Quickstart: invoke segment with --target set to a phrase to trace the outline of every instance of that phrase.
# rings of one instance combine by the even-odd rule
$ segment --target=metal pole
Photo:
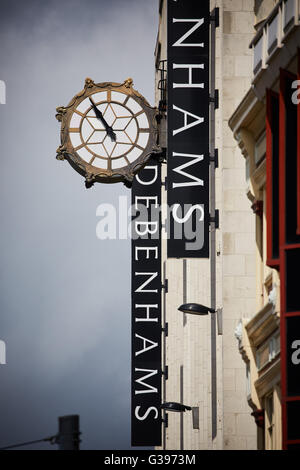
[[[79,428],[79,415],[70,415],[68,416],[59,417],[59,433],[58,440],[59,450],[79,450],[80,439],[79,438],[80,433]]]
[[[183,450],[184,448],[184,421],[183,412],[180,412],[180,450]],[[180,403],[183,403],[184,401],[183,390],[183,365],[181,365],[180,368]]]
[[[216,438],[217,432],[217,375],[216,352],[216,322],[215,313],[211,313],[211,400],[212,422],[212,439]],[[211,283],[211,308],[216,311],[216,225],[214,221],[210,226],[210,237]],[[215,97],[215,67],[216,45],[216,17],[218,13],[216,7],[212,13],[211,22],[211,48],[210,71],[210,88],[211,97]],[[210,215],[213,220],[216,214],[215,205],[215,174],[216,162],[212,160],[210,168]],[[212,101],[210,111],[210,155],[215,156],[215,102]]]

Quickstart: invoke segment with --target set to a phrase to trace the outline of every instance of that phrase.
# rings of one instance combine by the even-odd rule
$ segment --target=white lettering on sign
[[[189,72],[188,76],[189,78],[188,83],[184,83],[180,84],[176,83],[173,83],[173,88],[204,88],[204,83],[193,83],[192,79],[192,75],[193,69],[204,69],[204,64],[177,64],[173,63],[173,69],[187,69]]]
[[[134,381],[145,387],[147,388],[143,390],[135,390],[135,395],[139,394],[152,393],[157,393],[158,391],[156,387],[154,387],[147,383],[145,381],[151,377],[158,374],[158,370],[154,370],[144,369],[135,368],[135,372],[147,372],[149,373],[140,378]]]
[[[204,24],[204,18],[200,19],[177,19],[173,18],[173,23],[182,22],[188,23],[192,22],[196,24],[195,25],[173,44],[173,47],[204,47],[204,43],[183,43],[186,39],[202,25]]]
[[[181,208],[180,204],[174,204],[173,209],[173,217],[176,222],[182,224],[187,222],[191,216],[193,212],[197,210],[197,208],[200,212],[200,216],[199,221],[203,221],[204,219],[204,210],[202,205],[195,205],[191,207],[190,208],[187,213],[184,217],[180,218],[177,215],[177,210]]]
[[[140,339],[143,343],[143,349],[139,350],[140,351],[135,352],[135,356],[139,356],[139,355],[144,353],[158,346],[158,343],[144,337],[137,334],[135,334],[135,337]],[[147,345],[148,344],[150,345]]]
[[[157,419],[158,417],[158,411],[156,407],[149,407],[144,414],[145,415],[140,416],[139,413],[139,409],[140,411],[141,406],[137,406],[135,409],[135,416],[138,420],[143,421],[146,419],[151,412],[152,411],[156,412],[155,413],[154,419]]]
[[[138,209],[138,205],[143,203],[138,202],[141,201],[146,201],[146,207],[149,208],[150,206],[149,201],[155,201],[155,207],[158,207],[158,197],[156,196],[147,197],[145,196],[136,196],[135,199],[135,207],[137,211]]]
[[[157,289],[149,290],[145,290],[144,287],[148,285],[151,282],[158,276],[158,272],[149,273],[139,272],[135,272],[135,276],[149,276],[147,280],[140,286],[134,291],[144,293],[146,292],[151,293],[157,293],[158,291]]]
[[[292,349],[296,349],[296,351],[294,351],[291,357],[291,360],[294,365],[299,365],[300,363],[300,340],[294,340],[291,346]]]
[[[145,222],[137,221],[139,222],[135,222],[135,226],[136,232],[138,235],[138,236],[142,237],[148,234],[153,235],[158,231],[159,226],[157,221],[153,222]],[[144,229],[141,228],[144,227]]]
[[[156,317],[152,318],[150,317],[151,309],[158,309],[158,304],[135,304],[135,309],[145,309],[146,311],[146,317],[139,317],[135,318],[135,322],[158,322],[158,318]],[[156,312],[155,312],[156,314],[158,313]]]
[[[204,118],[184,110],[180,108],[175,105],[173,105],[173,109],[180,112],[184,114],[184,124],[181,128],[174,130],[173,131],[173,136],[177,135],[179,133],[191,128],[204,122]],[[195,119],[194,120],[188,124],[188,116],[189,116]]]
[[[156,166],[152,166],[148,165],[150,166],[145,167],[143,174],[144,174],[149,170],[154,170],[154,175],[152,180],[148,180],[148,181],[141,180],[141,174],[137,174],[135,177],[138,182],[143,185],[151,185],[157,180],[158,174],[158,167]]]
[[[187,181],[180,183],[173,183],[173,188],[189,186],[204,186],[204,181],[199,178],[193,175],[190,175],[182,170],[194,164],[203,161],[204,156],[202,155],[179,153],[173,152],[173,157],[179,156],[182,157],[192,158],[193,159],[184,164],[172,170],[194,181]]]
[[[135,260],[138,261],[139,261],[139,254],[137,254],[141,251],[146,251],[146,259],[150,259],[150,252],[153,251],[154,251],[155,257],[154,255],[154,259],[158,259],[158,247],[140,247],[136,246],[135,249]]]

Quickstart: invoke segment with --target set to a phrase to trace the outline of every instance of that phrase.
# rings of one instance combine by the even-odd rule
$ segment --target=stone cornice
[[[264,185],[266,181],[266,161],[265,158],[255,170],[252,175],[253,181],[254,179],[255,184],[258,188],[262,188]]]
[[[246,94],[232,115],[229,120],[229,126],[233,132],[237,141],[238,139],[238,134],[241,128],[247,128],[252,120],[255,116],[261,110],[262,104],[258,99],[254,92],[253,88],[251,87]]]
[[[273,363],[268,366],[265,371],[261,371],[259,378],[255,382],[255,387],[259,396],[261,397],[268,393],[273,388],[280,382],[280,356],[278,356],[274,359]]]
[[[258,346],[279,327],[279,318],[276,312],[274,312],[274,304],[270,302],[264,306],[245,326],[248,336],[252,344],[256,347]]]

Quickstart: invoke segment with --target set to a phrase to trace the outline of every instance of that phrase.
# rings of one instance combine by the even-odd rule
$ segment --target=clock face
[[[150,129],[149,121],[145,111],[134,98],[118,91],[106,90],[108,91],[98,92],[85,99],[76,107],[71,118],[69,130],[69,135],[73,148],[80,158],[94,167],[109,170],[114,170],[125,167],[138,159],[147,147],[149,139]],[[96,107],[102,113],[103,121],[95,115],[95,110],[91,104],[90,97]],[[110,136],[106,129],[105,124],[113,130],[115,137]]]
[[[150,106],[144,97],[132,88],[132,79],[126,79],[123,84],[110,82],[96,83],[87,77],[84,89],[76,95],[66,107],[58,107],[56,117],[61,123],[61,144],[57,151],[57,160],[67,160],[74,169],[86,178],[86,187],[91,187],[95,182],[112,183],[123,181],[126,186],[130,187],[136,173],[144,167],[151,155],[162,152],[157,144],[158,134],[158,126],[157,122],[158,110]]]

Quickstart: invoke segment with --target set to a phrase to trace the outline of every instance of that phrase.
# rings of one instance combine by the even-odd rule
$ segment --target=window
[[[256,359],[258,370],[262,369],[269,361],[269,344],[264,344],[264,345],[260,347],[256,354]]]
[[[273,450],[274,448],[274,400],[273,393],[272,393],[265,397],[266,424],[266,449],[269,450]]]
[[[256,143],[255,146],[255,163],[257,167],[262,161],[265,157],[266,153],[266,133],[264,132],[259,138]]]
[[[269,346],[269,361],[272,361],[280,351],[280,336],[279,332],[273,336],[270,341]]]
[[[278,331],[275,333],[257,349],[256,356],[256,361],[257,367],[259,371],[265,367],[268,364],[279,354],[280,350],[280,335]]]
[[[289,28],[292,23],[294,23],[295,5],[295,0],[287,0],[284,2],[283,13],[283,27],[285,33]]]
[[[277,13],[273,20],[269,23],[267,31],[268,40],[267,42],[268,52],[269,56],[273,50],[277,47],[278,41],[278,22],[279,14]]]
[[[254,73],[255,75],[262,66],[263,46],[263,40],[264,38],[263,33],[262,35],[259,39],[254,46]]]
[[[295,312],[300,311],[299,284],[299,276],[298,272],[300,263],[300,248],[296,248],[291,250],[286,250],[285,254],[286,260],[286,312]]]

